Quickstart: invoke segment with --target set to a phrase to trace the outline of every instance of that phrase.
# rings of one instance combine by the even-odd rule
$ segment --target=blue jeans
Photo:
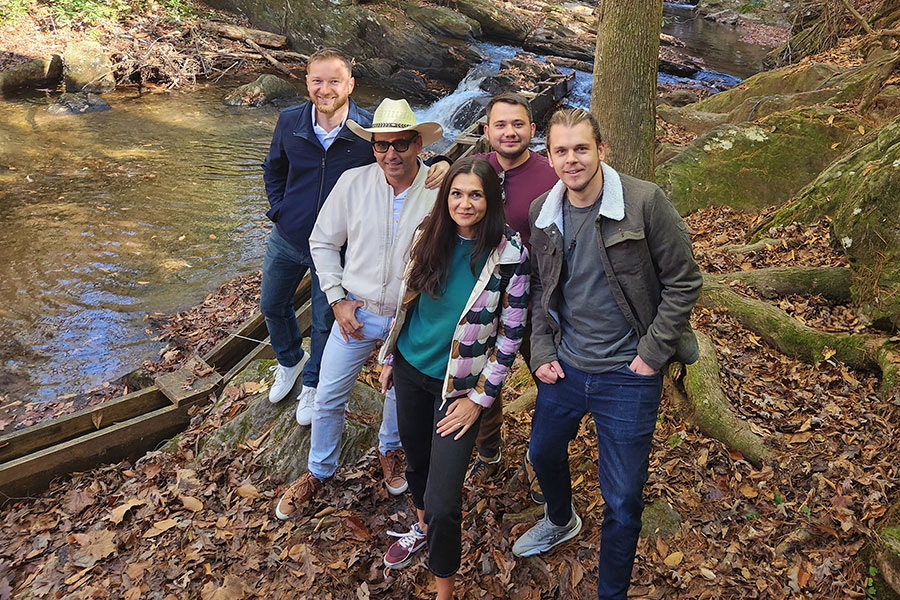
[[[550,386],[539,381],[530,448],[530,457],[546,500],[547,514],[554,524],[565,525],[571,517],[572,494],[567,445],[576,435],[583,416],[590,411],[596,427],[598,450],[598,474],[601,493],[605,502],[599,553],[598,596],[600,600],[625,600],[630,581],[643,510],[642,490],[647,478],[650,448],[655,427],[662,386],[662,375],[645,376],[634,373],[626,366],[612,372],[591,375],[559,361],[566,376]]]
[[[311,313],[310,356],[302,373],[302,385],[317,388],[322,354],[334,317],[326,296],[321,290],[310,254],[296,248],[279,233],[275,226],[269,237],[263,264],[260,307],[265,319],[272,346],[279,364],[288,367],[296,365],[302,358],[304,353],[301,347],[302,336],[299,329],[293,305],[293,295],[308,269],[311,277]]]
[[[363,365],[374,349],[378,342],[385,339],[390,329],[392,317],[379,315],[358,307],[355,318],[364,324],[359,331],[363,339],[359,340],[352,338],[345,342],[336,321],[333,325],[322,357],[319,384],[317,390],[312,421],[308,469],[319,480],[332,476],[337,469],[345,418],[345,409],[348,398]],[[379,450],[382,454],[402,448],[398,430],[395,392],[393,388],[385,395],[382,422],[379,432]]]

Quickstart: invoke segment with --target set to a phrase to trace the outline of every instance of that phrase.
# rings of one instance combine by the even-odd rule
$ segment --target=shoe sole
[[[386,483],[385,481],[384,484],[387,490],[391,495],[396,496],[400,495],[407,491],[408,487],[408,482],[404,483],[404,485],[398,488],[393,487]]]
[[[299,416],[295,414],[295,421],[301,426],[310,426],[312,418],[310,416],[309,420],[303,420],[303,422]]]
[[[281,497],[276,505],[275,510],[275,514],[278,519],[284,521],[290,519],[293,513],[289,514],[282,513],[278,508],[280,505],[286,494]]]
[[[582,528],[582,519],[576,514],[577,523],[575,528],[569,533],[554,543],[544,548],[531,548],[522,553],[516,553],[514,547],[513,552],[514,556],[522,557],[526,557],[548,552],[553,548],[577,536],[580,532]]]

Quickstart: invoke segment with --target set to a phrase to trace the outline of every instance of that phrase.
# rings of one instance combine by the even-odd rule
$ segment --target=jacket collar
[[[604,162],[600,162],[604,182],[599,213],[600,215],[620,222],[625,217],[624,195],[620,176],[615,170]],[[566,188],[562,181],[558,181],[551,189],[535,221],[535,228],[545,229],[556,224],[558,231],[563,232],[563,200],[565,196]]]
[[[307,101],[301,108],[298,120],[293,131],[293,135],[303,137],[307,139],[317,139],[312,124],[312,119],[313,101]],[[340,131],[337,137],[353,141],[361,139],[347,127],[346,121],[352,119],[357,122],[364,122],[368,120],[359,109],[354,100],[351,98],[348,100],[349,106],[348,114]]]

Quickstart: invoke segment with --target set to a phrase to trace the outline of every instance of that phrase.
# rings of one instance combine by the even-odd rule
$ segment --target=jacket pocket
[[[643,230],[619,230],[604,239],[604,244],[607,249],[618,244],[629,241],[645,240],[645,234]]]

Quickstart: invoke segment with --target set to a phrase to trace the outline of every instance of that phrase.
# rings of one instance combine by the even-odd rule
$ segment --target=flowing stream
[[[246,109],[222,106],[221,98],[230,90],[254,77],[247,75],[202,85],[191,91],[137,95],[130,89],[105,95],[113,110],[70,117],[54,117],[45,111],[51,95],[38,93],[0,100],[0,399],[49,400],[97,387],[156,357],[162,344],[154,341],[145,316],[151,313],[171,313],[200,301],[219,284],[260,267],[268,228],[264,215],[267,206],[260,165],[267,151],[279,108]],[[471,98],[484,95],[477,84],[519,49],[509,46],[478,44],[488,60],[471,71],[454,93],[428,106],[416,107],[419,119],[450,123],[454,113]],[[571,105],[587,106],[590,94],[590,74],[578,71]],[[359,85],[354,98],[371,111],[383,95],[379,89]],[[758,62],[729,72],[743,76],[759,68]],[[715,47],[733,43],[718,33]],[[448,126],[445,144],[459,132]],[[674,34],[685,38],[690,26]]]

